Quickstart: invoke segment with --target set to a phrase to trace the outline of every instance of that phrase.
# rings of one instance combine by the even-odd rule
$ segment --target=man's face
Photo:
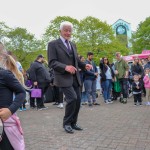
[[[119,60],[121,59],[121,54],[118,53],[116,56],[116,59]]]
[[[60,34],[64,39],[69,40],[70,40],[72,32],[72,30],[71,26],[65,26],[61,29],[63,30],[60,30]]]
[[[38,62],[44,63],[44,57],[40,57],[37,61],[40,61]]]
[[[93,55],[89,55],[88,58],[90,61],[93,59]]]

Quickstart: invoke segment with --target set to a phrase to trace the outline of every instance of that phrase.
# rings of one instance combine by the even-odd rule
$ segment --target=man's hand
[[[10,110],[7,108],[4,108],[0,109],[0,118],[4,121],[8,119],[12,114]]]
[[[86,67],[86,71],[87,70],[93,69],[93,66],[89,64],[86,64],[85,69]]]
[[[76,74],[74,73],[78,70],[73,66],[69,65],[65,67],[65,71],[66,71],[72,74]]]
[[[98,73],[94,73],[95,76],[98,77]]]
[[[117,75],[118,73],[118,71],[116,69],[114,73]]]
[[[128,71],[126,71],[125,76],[124,78],[128,78]]]

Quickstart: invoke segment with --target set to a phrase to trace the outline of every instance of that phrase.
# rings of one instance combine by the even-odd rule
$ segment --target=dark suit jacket
[[[72,86],[73,82],[73,75],[65,71],[66,64],[67,65],[72,65],[72,59],[67,51],[67,49],[65,45],[63,43],[61,39],[57,39],[57,40],[52,41],[48,43],[48,59],[49,67],[54,69],[54,85],[58,86],[59,87],[68,87]],[[70,43],[70,44],[72,48],[74,56],[74,61],[75,66],[74,66],[77,70],[76,74],[75,74],[77,78],[77,83],[78,81],[79,85],[81,84],[79,72],[79,68],[84,69],[85,69],[85,63],[82,63],[79,59],[77,55],[77,53],[75,45],[71,42]]]

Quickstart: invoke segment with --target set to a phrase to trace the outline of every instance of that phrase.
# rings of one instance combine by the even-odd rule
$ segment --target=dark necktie
[[[68,53],[72,52],[71,51],[68,40],[65,40],[65,42],[67,46]]]

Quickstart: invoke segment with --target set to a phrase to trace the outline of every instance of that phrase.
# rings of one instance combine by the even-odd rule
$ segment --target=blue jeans
[[[111,99],[111,95],[112,85],[112,80],[110,79],[105,79],[107,80],[102,82],[103,92],[103,96],[105,101]]]
[[[89,103],[90,103],[96,102],[96,80],[85,80],[84,83],[86,95]],[[92,100],[91,98],[92,96]]]
[[[88,101],[87,98],[86,92],[85,91],[81,93],[81,102],[87,102]]]

